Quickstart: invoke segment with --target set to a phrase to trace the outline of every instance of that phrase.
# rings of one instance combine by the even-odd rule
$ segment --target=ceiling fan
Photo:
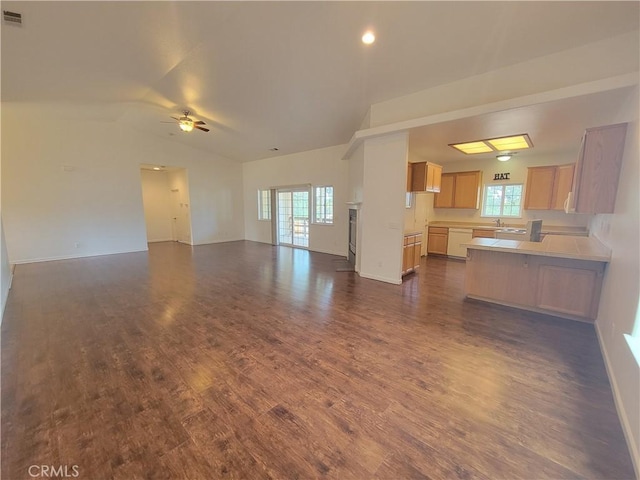
[[[189,110],[185,110],[182,117],[170,117],[177,121],[180,129],[185,132],[191,132],[194,128],[205,132],[209,132],[209,129],[202,126],[207,124],[201,120],[195,121],[189,117],[190,112]],[[165,122],[168,123],[173,123],[171,122]]]

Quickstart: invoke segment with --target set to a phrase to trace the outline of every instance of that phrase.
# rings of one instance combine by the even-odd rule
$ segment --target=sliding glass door
[[[278,220],[277,224],[278,232],[278,239],[280,244],[307,248],[309,245],[309,225],[310,221],[309,204],[309,188],[282,189],[277,191],[277,200]]]

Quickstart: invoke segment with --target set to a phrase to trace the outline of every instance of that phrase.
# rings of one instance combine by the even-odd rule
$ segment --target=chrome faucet
[[[495,222],[496,222],[496,226],[499,227],[504,226],[504,224],[501,225],[501,221],[500,219],[496,219]]]

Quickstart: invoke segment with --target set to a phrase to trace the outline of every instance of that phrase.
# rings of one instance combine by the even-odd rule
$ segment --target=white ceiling
[[[347,143],[364,118],[371,104],[637,29],[639,13],[638,2],[155,2],[2,2],[2,9],[23,13],[24,26],[2,25],[2,102],[45,102],[92,106],[91,115],[102,112],[103,120],[120,122],[137,129],[241,161],[245,161]],[[211,127],[211,132],[180,133],[175,125],[161,122],[187,108]],[[538,138],[535,113],[511,112],[513,122]],[[455,126],[463,140],[486,136],[476,119]],[[365,47],[359,40],[365,28],[374,28],[378,39],[374,45]],[[430,147],[413,134],[412,142],[427,155]],[[435,129],[425,135],[444,136]],[[269,152],[270,147],[279,147],[279,153]]]

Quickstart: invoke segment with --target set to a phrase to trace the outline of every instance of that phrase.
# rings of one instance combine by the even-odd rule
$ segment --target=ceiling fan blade
[[[210,130],[206,128],[205,128],[195,125],[194,127],[197,129],[201,130],[205,132],[209,132]]]
[[[172,121],[160,121],[159,123],[174,124],[175,126],[176,122]]]
[[[202,121],[194,121],[194,125],[205,125],[206,123]]]
[[[180,119],[176,117],[171,116],[170,118],[171,118],[177,121],[180,121]]]

